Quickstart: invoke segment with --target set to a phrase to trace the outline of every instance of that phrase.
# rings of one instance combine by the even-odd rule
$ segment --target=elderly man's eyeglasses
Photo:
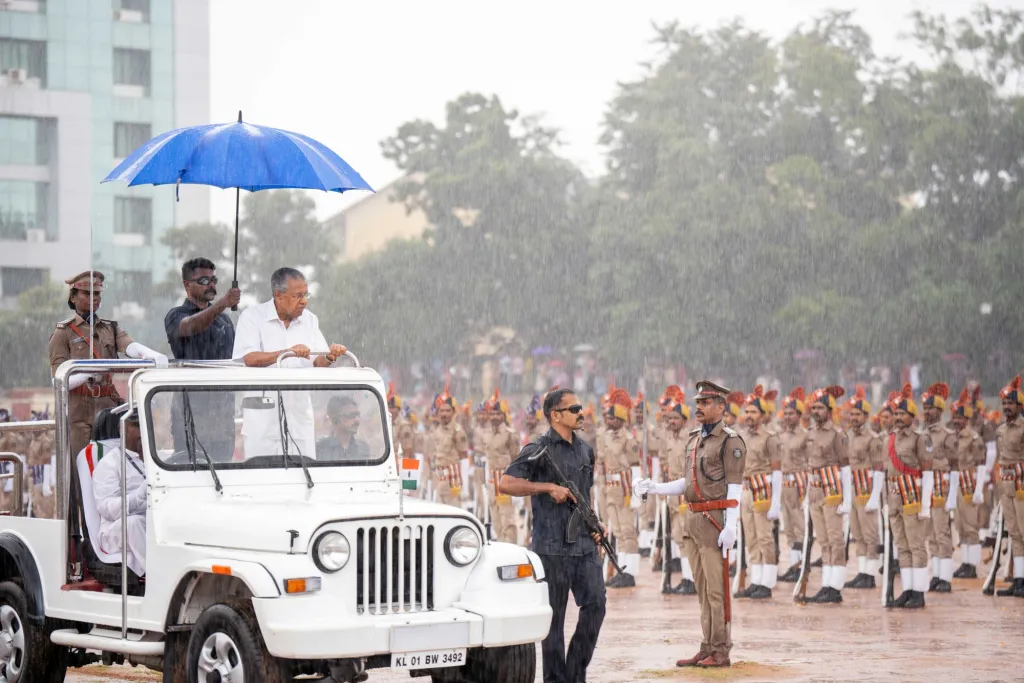
[[[291,293],[283,293],[284,295],[297,300],[308,300],[312,297],[311,293],[307,292],[302,292],[290,294]]]
[[[209,284],[214,284],[215,286],[218,282],[218,278],[215,276],[203,276],[201,277],[187,280],[187,282],[194,282],[202,286],[205,286]]]
[[[359,418],[359,413],[346,413],[346,414],[330,416],[331,422],[336,425],[341,423],[344,421],[351,421]]]
[[[552,412],[569,412],[575,415],[579,415],[584,409],[581,404],[575,404],[569,407],[561,408],[557,408]]]

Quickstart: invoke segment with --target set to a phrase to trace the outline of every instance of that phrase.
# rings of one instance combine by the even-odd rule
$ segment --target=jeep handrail
[[[275,363],[275,367],[281,368],[281,361],[291,357],[295,357],[296,353],[289,349],[281,352],[278,356]],[[359,360],[350,350],[346,350],[344,355],[352,360],[355,368],[362,368]],[[329,355],[329,352],[325,351],[310,352],[310,358],[323,355],[324,356]]]

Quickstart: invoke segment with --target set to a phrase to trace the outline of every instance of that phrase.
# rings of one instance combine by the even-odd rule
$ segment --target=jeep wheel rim
[[[20,679],[24,670],[25,648],[25,637],[23,623],[15,609],[8,605],[3,605],[0,609],[0,680],[9,683],[17,683]]]
[[[242,660],[237,646],[230,636],[222,632],[218,632],[209,636],[204,643],[198,661],[198,680],[202,683],[244,683],[245,678]]]

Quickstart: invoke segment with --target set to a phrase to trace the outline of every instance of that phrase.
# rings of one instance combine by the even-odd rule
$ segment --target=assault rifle
[[[605,535],[598,518],[588,503],[588,498],[583,495],[575,484],[566,477],[550,455],[547,446],[543,446],[539,452],[528,459],[532,461],[544,459],[554,472],[556,479],[555,483],[569,490],[575,502],[571,498],[565,502],[573,509],[566,530],[567,541],[574,542],[579,536],[582,523],[589,534],[596,534],[600,539],[599,545],[603,548],[609,560],[619,574],[624,573],[624,569],[619,565],[617,556],[609,540]]]

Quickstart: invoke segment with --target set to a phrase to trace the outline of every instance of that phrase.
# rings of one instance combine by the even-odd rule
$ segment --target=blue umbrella
[[[359,174],[337,154],[312,138],[293,132],[243,122],[240,111],[237,122],[181,128],[158,135],[125,158],[102,182],[118,180],[128,181],[128,185],[197,184],[236,189],[235,247],[233,287],[237,287],[237,265],[240,188],[251,192],[268,189],[314,189],[341,193],[350,190],[374,191]]]

